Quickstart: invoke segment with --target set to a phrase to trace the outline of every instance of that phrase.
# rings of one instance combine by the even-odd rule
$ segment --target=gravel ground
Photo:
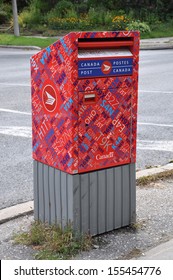
[[[127,227],[104,234],[94,238],[96,242],[96,244],[93,249],[88,252],[84,252],[78,255],[75,259],[103,259],[129,259],[138,257],[145,254],[145,251],[161,243],[173,238],[173,178],[162,181],[161,180],[150,184],[145,187],[137,187],[137,223],[132,227]],[[34,217],[31,215],[14,220],[1,225],[0,226],[0,259],[34,259],[33,255],[35,251],[28,247],[20,245],[14,245],[12,239],[16,232],[26,231]]]

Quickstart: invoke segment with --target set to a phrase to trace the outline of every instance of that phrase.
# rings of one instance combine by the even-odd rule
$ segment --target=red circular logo
[[[110,61],[104,61],[102,64],[101,69],[104,75],[105,74],[109,74],[110,73],[112,69],[112,65]]]
[[[44,106],[47,111],[52,113],[55,109],[57,104],[57,98],[56,91],[52,85],[48,84],[43,88],[42,97]]]

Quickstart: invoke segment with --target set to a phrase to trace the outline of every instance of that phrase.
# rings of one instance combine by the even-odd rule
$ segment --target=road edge
[[[8,48],[13,49],[17,49],[21,50],[19,49],[26,50],[36,50],[40,51],[42,49],[40,47],[36,46],[23,46],[9,45],[0,45],[0,48]]]

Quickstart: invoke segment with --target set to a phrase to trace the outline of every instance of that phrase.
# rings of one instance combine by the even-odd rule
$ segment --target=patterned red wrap
[[[33,151],[33,158],[38,161],[71,174],[81,173],[110,167],[130,163],[136,161],[136,139],[137,117],[138,75],[139,41],[139,33],[135,31],[133,32],[78,32],[70,33],[50,46],[31,57],[32,119]],[[110,71],[111,63],[108,58],[98,58],[104,60],[106,65],[101,64],[102,77],[96,77],[91,75],[86,77],[79,76],[78,67],[80,60],[78,56],[79,49],[78,46],[79,42],[85,39],[96,41],[96,38],[104,38],[105,42],[111,38],[118,39],[120,43],[130,39],[131,45],[127,46],[132,55],[132,73],[116,74],[112,75]]]

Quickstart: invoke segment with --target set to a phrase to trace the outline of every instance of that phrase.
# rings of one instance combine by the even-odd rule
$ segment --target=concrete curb
[[[168,45],[153,46],[149,45],[151,46],[142,45],[144,46],[140,46],[140,51],[145,50],[160,50],[173,49],[173,45],[168,46]]]
[[[29,201],[24,203],[23,203],[10,207],[0,210],[0,224],[4,223],[8,221],[19,217],[22,216],[33,213],[34,208],[34,204],[33,201]],[[142,177],[147,177],[149,176],[164,173],[162,172],[173,170],[173,163],[170,163],[163,166],[143,170],[139,171],[136,172],[136,179],[138,179]]]
[[[173,246],[173,239],[170,240],[165,242],[164,242],[151,249],[144,252],[142,256],[135,258],[131,259],[133,260],[135,259],[142,260],[172,260],[173,254],[173,250],[172,252]]]
[[[22,216],[29,214],[33,212],[34,206],[33,201],[29,201],[24,203],[23,203],[13,206],[0,210],[0,224],[4,223],[8,221],[16,218]]]
[[[15,49],[30,50],[36,50],[40,51],[42,49],[40,47],[36,46],[22,46],[8,45],[0,45],[0,48],[6,48]]]
[[[142,177],[147,177],[149,176],[164,173],[162,172],[173,170],[173,163],[168,163],[170,164],[167,164],[163,166],[156,167],[149,169],[147,169],[139,171],[136,172],[136,179],[138,179]]]

